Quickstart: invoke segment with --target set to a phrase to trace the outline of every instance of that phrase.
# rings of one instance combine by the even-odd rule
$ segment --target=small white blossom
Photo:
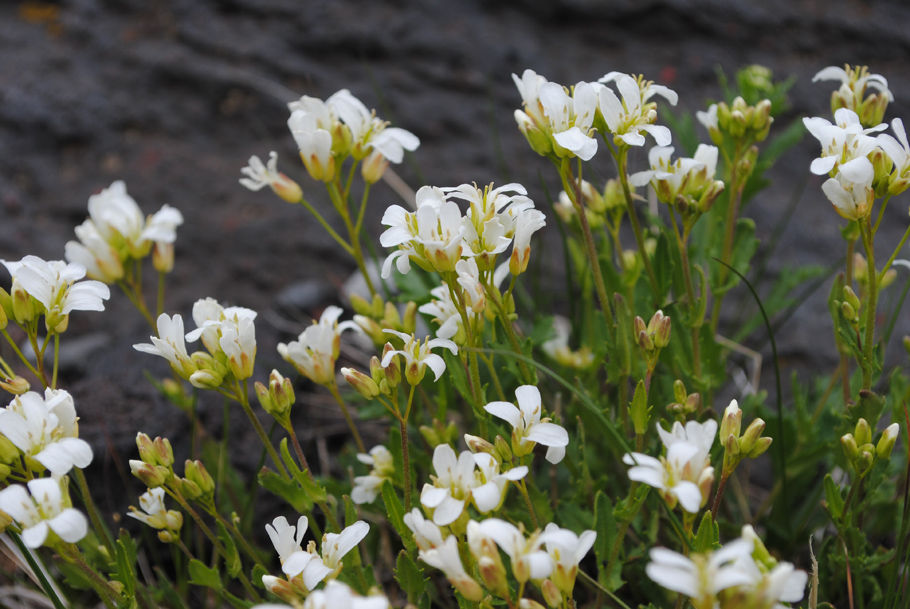
[[[743,558],[748,558],[752,550],[751,540],[739,539],[724,546],[720,549],[706,554],[694,554],[688,557],[665,548],[652,548],[649,553],[651,560],[646,567],[646,573],[650,579],[663,587],[689,597],[695,609],[714,609],[718,593],[729,588],[749,584],[753,578],[736,563]]]
[[[519,456],[529,454],[538,443],[548,447],[546,458],[552,464],[560,463],[565,454],[565,448],[569,442],[568,432],[562,426],[549,422],[549,418],[541,419],[542,404],[539,390],[534,385],[523,385],[515,390],[518,406],[508,402],[496,401],[489,403],[483,407],[489,413],[508,422],[513,427],[512,440],[512,450]]]
[[[93,454],[90,445],[78,437],[77,415],[72,397],[67,391],[47,388],[44,397],[31,391],[15,397],[6,408],[0,408],[0,432],[25,455],[40,463],[50,471],[53,476],[59,477],[65,475],[74,467],[85,468],[92,462]]]
[[[28,491],[24,485],[14,484],[0,491],[0,510],[10,516],[21,529],[21,539],[28,548],[37,548],[44,544],[51,532],[67,543],[74,543],[82,539],[87,533],[88,524],[85,516],[79,511],[71,507],[70,500],[61,487],[62,482],[54,478],[41,478],[32,480],[27,483]]]
[[[867,87],[881,92],[889,102],[895,100],[889,88],[886,78],[879,74],[869,74],[863,67],[858,70],[850,70],[856,74],[849,74],[845,69],[838,66],[827,66],[813,76],[812,82],[833,80],[841,82],[839,92],[843,94],[848,98],[853,98],[857,106],[862,102]]]
[[[373,502],[378,495],[384,482],[391,479],[395,471],[393,458],[389,450],[381,445],[372,448],[368,454],[361,453],[356,456],[359,461],[372,467],[368,475],[355,477],[351,497],[352,501],[356,504],[363,504]]]
[[[562,529],[554,523],[548,523],[544,530],[545,547],[554,565],[554,570],[550,577],[556,586],[568,596],[572,595],[579,565],[591,548],[596,538],[596,532],[588,529],[579,535],[568,529]]]
[[[77,264],[68,264],[62,261],[46,261],[36,256],[28,255],[18,261],[10,261],[0,260],[9,272],[13,281],[13,291],[20,287],[43,306],[48,326],[52,331],[72,310],[104,311],[104,301],[110,297],[110,290],[104,283],[94,280],[78,281],[86,275],[85,268]]]
[[[530,209],[520,214],[516,220],[513,247],[509,263],[509,270],[514,276],[523,273],[527,268],[530,256],[530,240],[532,235],[546,225],[545,215],[537,209]]]
[[[167,510],[164,503],[165,490],[162,486],[157,488],[150,489],[139,497],[141,511],[131,506],[130,511],[127,515],[157,530],[178,530],[182,527],[183,518],[181,513],[175,510]]]
[[[806,129],[822,144],[822,152],[820,157],[811,161],[810,170],[814,175],[824,175],[837,169],[847,179],[854,182],[871,182],[874,170],[867,157],[878,145],[876,138],[868,135],[888,128],[884,123],[864,130],[857,113],[846,108],[840,108],[834,113],[835,124],[821,117],[812,117],[802,118]]]
[[[183,378],[188,378],[196,371],[196,367],[187,353],[182,315],[176,314],[172,317],[163,312],[157,320],[158,337],[150,336],[151,343],[136,344],[132,347],[138,351],[155,355],[165,358],[170,364],[173,370]]]
[[[318,583],[328,577],[336,575],[341,570],[343,557],[359,544],[369,531],[369,525],[363,521],[358,521],[343,529],[340,533],[324,533],[321,548],[321,555],[315,552],[314,543],[309,546],[306,551],[301,550],[295,551],[282,563],[282,571],[289,576],[294,577],[302,574],[305,586],[312,591]]]
[[[265,165],[257,156],[251,156],[246,167],[241,168],[241,173],[245,176],[239,179],[240,184],[252,191],[258,191],[268,185],[274,192],[287,201],[293,203],[299,201],[302,196],[302,192],[298,184],[277,170],[277,153],[272,150],[269,154],[269,159]]]
[[[684,477],[689,462],[699,453],[699,448],[694,444],[687,442],[677,442],[667,449],[666,456],[659,459],[638,452],[626,453],[623,457],[623,462],[631,467],[628,473],[630,479],[647,484],[662,491],[663,498],[673,507],[677,501],[688,512],[697,514],[702,502],[702,495],[699,486]]]
[[[891,160],[894,165],[894,171],[898,177],[904,177],[910,170],[910,146],[902,120],[899,118],[894,118],[891,124],[892,130],[897,137],[896,138],[888,134],[881,134],[876,137],[879,145],[885,152]]]
[[[433,484],[424,484],[420,498],[421,504],[429,510],[433,510],[432,522],[440,526],[448,525],[458,519],[472,495],[472,491],[477,482],[474,473],[475,466],[474,455],[469,451],[463,451],[458,456],[448,444],[440,444],[434,450],[432,462],[436,475],[431,477]]]
[[[655,95],[663,97],[672,105],[676,105],[678,97],[674,91],[664,86],[659,85],[618,72],[610,72],[600,79],[600,83],[615,83],[622,100],[609,87],[604,86],[599,89],[599,108],[610,131],[615,138],[631,146],[643,146],[646,138],[640,133],[643,131],[651,135],[659,146],[668,146],[672,140],[668,127],[654,124],[657,118],[656,103],[649,100]]]
[[[429,550],[442,545],[443,541],[442,531],[436,523],[429,519],[425,519],[420,509],[415,507],[408,513],[404,515],[403,520],[406,526],[410,529],[414,536],[414,540],[417,546],[421,550]]]
[[[401,128],[389,127],[387,122],[380,119],[346,89],[342,89],[328,98],[326,103],[350,130],[351,134],[354,157],[360,159],[373,149],[389,161],[397,164],[402,162],[404,150],[413,151],[419,147],[419,139],[412,133]]]
[[[405,343],[401,350],[389,350],[385,352],[381,361],[382,368],[388,367],[396,355],[402,356],[405,361],[405,372],[406,378],[410,384],[417,385],[423,379],[427,366],[434,372],[434,381],[438,381],[446,367],[444,359],[430,350],[437,348],[445,348],[455,355],[459,352],[456,344],[450,340],[441,338],[430,339],[426,338],[422,341],[413,336],[389,329],[383,329],[384,332],[395,335]]]
[[[200,338],[208,351],[217,358],[222,353],[226,356],[228,365],[236,380],[248,379],[252,375],[256,353],[256,345],[254,321],[257,315],[255,311],[241,307],[222,307],[215,299],[205,298],[197,301],[193,308],[193,318],[198,328],[186,334],[186,340],[191,343]]]
[[[555,142],[554,151],[558,157],[571,157],[576,156],[585,161],[590,160],[597,151],[597,140],[591,136],[593,122],[597,106],[597,86],[590,83],[580,82],[572,87],[571,92],[558,83],[550,82],[530,69],[526,69],[520,78],[513,73],[512,77],[522,98],[524,110],[515,110],[515,119],[524,133],[533,128]]]
[[[282,358],[293,365],[299,373],[318,384],[329,385],[335,381],[335,364],[340,352],[340,336],[343,331],[349,329],[360,330],[353,321],[337,322],[343,310],[335,306],[329,306],[323,312],[319,320],[314,322],[299,335],[298,340],[287,343],[279,343],[277,349]]]
[[[490,518],[480,523],[481,532],[493,539],[496,543],[510,558],[512,572],[518,582],[525,582],[529,579],[538,580],[549,576],[553,570],[554,564],[548,553],[540,549],[541,544],[548,539],[549,535],[536,532],[526,538],[523,532],[509,522],[495,518]]]
[[[483,590],[480,586],[465,570],[459,553],[457,540],[456,536],[448,536],[443,543],[433,548],[426,550],[420,549],[419,554],[420,559],[427,564],[442,571],[453,586],[469,601],[479,601],[483,596]]]

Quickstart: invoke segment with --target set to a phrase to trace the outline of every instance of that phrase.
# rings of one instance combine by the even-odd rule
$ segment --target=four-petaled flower
[[[22,484],[14,484],[0,491],[0,510],[10,516],[20,528],[22,541],[28,548],[36,548],[46,543],[51,532],[65,542],[75,543],[87,535],[87,519],[81,512],[71,507],[69,498],[61,487],[62,482],[54,478],[31,479],[27,484],[28,490]]]
[[[59,477],[65,475],[74,467],[85,468],[92,462],[93,454],[90,445],[78,437],[77,415],[72,397],[67,391],[47,388],[43,399],[40,394],[30,391],[13,399],[6,408],[0,409],[0,432],[26,456],[35,460],[49,470],[53,476]]]
[[[158,337],[150,336],[151,343],[134,344],[133,348],[138,351],[155,355],[165,358],[170,364],[173,370],[183,378],[188,379],[196,371],[196,367],[187,352],[185,338],[183,321],[181,315],[176,314],[172,317],[163,312],[157,319]]]
[[[382,368],[388,367],[396,355],[401,355],[405,361],[405,375],[409,384],[416,385],[422,380],[428,367],[432,370],[436,381],[445,370],[446,366],[444,359],[430,350],[437,348],[446,348],[453,354],[458,354],[458,347],[453,341],[441,338],[419,340],[415,336],[406,334],[390,329],[384,329],[384,332],[395,335],[404,342],[402,349],[398,350],[390,349],[385,352],[381,361]]]
[[[337,322],[343,310],[335,306],[329,306],[323,312],[319,320],[314,320],[312,325],[308,327],[299,335],[298,340],[287,343],[279,343],[277,349],[282,358],[293,365],[299,373],[318,384],[329,385],[335,382],[335,364],[340,352],[340,336],[343,331],[349,329],[360,331],[358,326],[352,321]]]
[[[518,406],[508,402],[496,401],[489,403],[483,407],[489,413],[508,422],[513,427],[512,438],[512,450],[518,456],[529,454],[537,443],[547,446],[546,460],[556,465],[563,459],[569,440],[567,431],[559,425],[549,422],[548,418],[541,419],[542,402],[539,390],[534,385],[522,385],[515,390]]]
[[[640,77],[637,79],[627,74],[613,71],[599,79],[599,83],[615,83],[622,100],[608,86],[599,87],[599,108],[607,127],[617,143],[633,146],[643,146],[646,138],[640,133],[643,131],[651,135],[659,146],[668,146],[671,141],[671,133],[667,127],[654,124],[657,118],[656,103],[649,100],[655,95],[659,95],[675,106],[678,100],[677,94],[672,90],[664,86],[655,84]]]
[[[157,530],[179,531],[183,522],[182,514],[175,510],[167,510],[164,503],[165,489],[161,487],[150,489],[139,497],[140,509],[130,506],[130,511],[127,515]]]

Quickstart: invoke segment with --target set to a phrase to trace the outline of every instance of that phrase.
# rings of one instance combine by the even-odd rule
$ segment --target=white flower
[[[319,320],[314,322],[299,335],[298,340],[287,343],[279,343],[277,349],[282,358],[293,365],[297,371],[317,384],[328,385],[335,381],[335,363],[340,353],[340,336],[343,331],[349,329],[360,330],[353,321],[337,322],[343,310],[335,306],[329,306],[323,312]]]
[[[157,488],[150,489],[139,497],[141,511],[132,506],[127,516],[134,518],[155,529],[179,530],[182,526],[183,518],[181,513],[175,510],[167,510],[164,503],[165,491],[161,486]]]
[[[62,482],[53,478],[41,478],[32,480],[27,483],[28,489],[20,484],[12,485],[0,491],[0,510],[8,514],[21,529],[21,539],[28,548],[36,548],[44,544],[51,532],[67,543],[75,543],[87,535],[87,520],[83,514],[70,506],[69,497],[65,496],[61,486]]]
[[[623,462],[631,467],[628,473],[630,479],[647,484],[662,491],[662,495],[672,508],[677,501],[689,513],[698,513],[703,497],[699,486],[684,477],[690,462],[699,452],[698,446],[689,442],[677,442],[667,449],[666,457],[659,459],[640,453],[626,453],[623,457]]]
[[[749,601],[748,606],[760,609],[789,609],[788,605],[782,604],[802,601],[808,580],[807,572],[795,568],[793,564],[788,562],[779,562],[769,571],[762,570],[749,554],[738,558],[735,565],[750,578],[749,582],[742,584],[740,591]]]
[[[628,179],[633,186],[642,186],[650,182],[660,200],[674,206],[679,197],[683,197],[703,211],[707,211],[724,187],[723,181],[714,181],[718,156],[718,148],[700,143],[693,158],[680,157],[673,161],[671,157],[674,148],[667,146],[652,147],[649,154],[650,169],[632,174]]]
[[[490,518],[480,523],[480,531],[494,540],[499,547],[509,556],[513,574],[519,582],[525,582],[529,579],[537,580],[549,576],[553,570],[554,564],[548,553],[540,549],[541,544],[548,538],[538,532],[532,533],[528,538],[516,527],[510,523],[496,518]]]
[[[351,94],[347,89],[342,89],[328,98],[326,104],[347,126],[351,132],[354,157],[358,159],[364,156],[371,150],[375,150],[391,163],[402,163],[404,150],[413,151],[419,147],[419,139],[412,133],[401,128],[387,127],[388,123],[376,117],[374,112],[370,112],[362,102]]]
[[[868,134],[884,130],[888,127],[883,123],[864,130],[855,111],[845,108],[840,108],[834,114],[835,120],[834,124],[821,117],[812,117],[802,118],[806,129],[822,144],[822,155],[811,162],[810,171],[816,175],[824,175],[837,169],[848,179],[855,182],[871,182],[874,170],[870,161],[865,157],[878,146],[878,141]]]
[[[103,238],[91,220],[86,220],[74,230],[79,241],[68,241],[65,245],[65,258],[70,262],[84,267],[89,278],[101,281],[105,283],[112,283],[123,277],[124,271],[120,256],[115,248]]]
[[[520,78],[513,73],[512,77],[522,98],[524,111],[516,110],[514,117],[524,132],[529,120],[535,129],[553,138],[558,148],[554,149],[558,157],[577,156],[586,162],[593,157],[597,149],[597,140],[590,136],[597,105],[597,97],[596,86],[585,82],[578,82],[572,89],[571,94],[560,84],[549,81],[527,68]]]
[[[610,72],[597,81],[604,84],[614,82],[621,96],[622,100],[608,87],[604,86],[599,89],[599,108],[610,131],[617,139],[630,146],[641,146],[646,142],[641,130],[651,135],[659,146],[667,146],[671,141],[671,134],[667,127],[654,124],[657,118],[656,103],[648,101],[655,95],[663,97],[672,105],[676,105],[678,97],[674,91],[664,86],[654,84],[641,78],[636,79],[629,75],[617,72]]]
[[[568,529],[562,529],[554,523],[548,523],[544,530],[543,536],[546,549],[554,565],[554,571],[551,578],[556,586],[568,596],[572,595],[579,564],[591,548],[596,538],[596,532],[592,530],[586,530],[580,536]]]
[[[277,152],[271,151],[266,165],[255,155],[251,156],[246,167],[241,168],[241,173],[245,176],[239,179],[240,184],[252,191],[258,191],[267,186],[285,200],[292,203],[297,202],[302,198],[302,192],[298,184],[277,170]]]
[[[67,391],[47,388],[43,399],[40,394],[31,391],[15,397],[6,408],[0,409],[0,432],[25,455],[42,464],[56,477],[64,476],[74,467],[85,468],[92,462],[93,454],[90,445],[78,437],[77,415],[72,397]]]
[[[545,226],[546,222],[544,214],[537,209],[523,211],[516,219],[513,247],[509,263],[510,271],[514,276],[526,271],[530,255],[530,240],[533,233]]]
[[[534,385],[523,385],[515,390],[518,406],[508,402],[496,401],[489,403],[483,407],[489,413],[508,422],[513,427],[512,440],[512,448],[517,456],[529,454],[537,443],[547,446],[546,460],[554,464],[559,463],[565,455],[565,448],[569,442],[568,434],[565,428],[550,422],[548,418],[541,419],[542,404],[539,390]]]
[[[711,103],[706,111],[696,111],[696,119],[710,132],[718,129],[718,105],[715,103]]]
[[[36,256],[28,255],[18,261],[0,261],[6,267],[13,279],[13,291],[18,286],[43,305],[48,327],[52,330],[73,310],[83,310],[100,311],[104,310],[104,301],[110,297],[110,290],[104,283],[94,280],[78,281],[86,275],[85,268],[77,264],[68,264],[62,261],[46,261]]]
[[[252,376],[256,351],[256,346],[254,320],[257,314],[254,310],[241,307],[223,307],[213,298],[204,298],[194,303],[193,316],[197,329],[187,333],[186,340],[191,343],[200,338],[208,351],[217,358],[222,353],[226,356],[228,365],[236,380],[242,380]]]
[[[839,66],[827,66],[813,76],[812,82],[827,80],[841,81],[839,92],[846,94],[847,98],[855,98],[857,105],[862,101],[867,86],[884,94],[889,102],[894,100],[893,94],[889,90],[886,78],[878,74],[868,74],[865,68],[851,69],[851,74]]]
[[[460,344],[464,339],[463,320],[458,307],[452,299],[452,295],[447,282],[443,281],[441,286],[434,288],[430,292],[434,299],[418,308],[419,312],[429,315],[440,325],[436,333],[437,338],[453,339]],[[477,264],[474,257],[457,261],[455,268],[457,285],[454,289],[459,290],[467,308],[469,321],[473,323],[481,319],[480,315],[486,308],[486,295]],[[497,286],[502,277],[494,275],[494,284]]]
[[[500,473],[500,463],[491,455],[487,453],[474,453],[474,460],[478,470],[475,475],[475,485],[471,492],[473,501],[480,512],[486,513],[499,507],[503,502],[508,482],[520,480],[526,476],[529,470],[526,466],[519,466]]]
[[[458,308],[452,300],[451,294],[447,284],[443,281],[443,285],[434,288],[429,292],[434,299],[420,306],[417,311],[430,316],[439,326],[436,332],[436,337],[442,339],[454,339],[462,342],[457,336],[459,332],[463,330],[463,321]],[[470,315],[474,320],[478,319],[477,314],[472,311]]]
[[[289,576],[294,577],[302,574],[305,586],[312,591],[319,582],[341,570],[343,557],[360,543],[369,531],[369,525],[363,521],[358,521],[343,529],[340,533],[324,533],[321,548],[321,555],[315,553],[313,544],[305,551],[301,550],[295,551],[282,563],[282,571]]]
[[[540,345],[542,351],[561,365],[582,370],[591,366],[594,362],[594,355],[588,347],[584,346],[574,351],[569,348],[569,342],[571,327],[569,320],[562,316],[556,315],[552,319],[553,337],[549,339]]]
[[[893,131],[897,137],[897,139],[888,134],[881,134],[876,137],[879,145],[885,152],[894,164],[894,170],[898,176],[903,177],[910,169],[910,146],[902,120],[899,117],[892,120],[891,126]]]
[[[419,558],[429,565],[442,571],[453,586],[469,601],[479,601],[483,596],[483,590],[477,583],[465,570],[459,553],[457,540],[456,536],[449,536],[443,543],[431,549],[419,551]]]
[[[458,346],[450,340],[441,338],[430,339],[426,338],[422,341],[413,336],[389,329],[382,330],[398,337],[405,343],[401,350],[386,350],[380,363],[384,368],[389,366],[395,355],[401,355],[405,361],[405,375],[409,384],[416,385],[423,379],[427,366],[434,372],[434,381],[438,381],[446,367],[444,359],[437,354],[431,353],[433,348],[446,348],[453,354],[458,354]]]
[[[452,448],[447,444],[439,444],[434,450],[432,462],[436,475],[431,477],[434,484],[424,484],[419,501],[426,508],[433,511],[432,521],[439,526],[446,526],[457,520],[463,511],[466,503],[471,499],[473,489],[477,482],[474,474],[475,464],[474,455],[469,451],[463,451],[457,456]]]
[[[79,248],[77,243],[67,244],[67,258],[72,261],[79,261],[86,258],[86,252],[96,257],[99,253],[106,258],[110,252],[103,252],[99,245],[83,238],[83,234],[92,238],[97,234],[116,252],[121,262],[128,257],[141,258],[148,254],[153,242],[172,243],[176,240],[176,228],[183,223],[182,213],[167,204],[152,216],[145,218],[135,200],[128,194],[124,181],[115,181],[107,188],[89,198],[88,205],[89,219],[84,222],[81,230],[76,231],[86,250]],[[85,265],[94,272],[94,265]]]
[[[415,507],[408,513],[404,515],[403,520],[406,526],[410,529],[414,536],[415,543],[420,550],[427,550],[435,548],[443,544],[443,539],[442,533],[438,525],[431,520],[424,518],[420,509]]]
[[[835,177],[827,179],[822,185],[822,190],[839,215],[850,220],[858,220],[869,215],[876,195],[872,186],[872,176],[861,176],[868,177],[868,181],[854,181],[846,178],[845,172],[841,171]],[[864,163],[859,167],[871,169],[871,162],[868,166]],[[865,157],[855,161],[868,161]],[[848,165],[842,165],[842,169]]]
[[[302,605],[302,609],[389,609],[389,600],[382,594],[372,594],[368,596],[360,596],[344,583],[335,580],[328,583],[324,589],[315,591],[308,595]],[[267,604],[256,605],[253,609],[291,609],[289,605]]]
[[[447,200],[439,188],[424,186],[417,193],[417,210],[411,213],[398,205],[391,205],[384,214],[381,223],[389,228],[380,235],[380,242],[383,247],[399,247],[384,260],[381,274],[384,279],[390,276],[392,263],[395,262],[399,272],[405,274],[410,270],[410,262],[412,258],[423,267],[440,272],[453,271],[457,262],[466,251],[471,254],[464,241],[466,227],[465,220],[457,204]]]
[[[291,526],[286,517],[282,516],[275,517],[271,524],[266,524],[265,529],[275,549],[279,556],[280,563],[283,565],[295,552],[302,551],[301,545],[308,526],[308,520],[306,516],[300,516],[295,526]]]
[[[189,378],[197,368],[188,355],[186,348],[183,319],[180,315],[176,314],[172,317],[163,312],[157,320],[158,337],[150,336],[151,343],[136,344],[132,347],[138,351],[162,357],[168,360],[173,370],[183,378]]]
[[[359,476],[354,478],[354,484],[351,494],[352,501],[356,504],[362,504],[369,503],[375,500],[379,493],[385,480],[390,480],[395,471],[393,458],[389,450],[380,444],[372,448],[368,454],[359,453],[356,458],[362,463],[373,466],[368,476]]]
[[[717,593],[729,588],[746,584],[752,581],[750,575],[737,564],[738,559],[749,556],[752,550],[751,540],[738,539],[713,552],[706,554],[694,554],[688,557],[665,548],[652,548],[649,553],[651,560],[646,567],[646,572],[649,578],[661,586],[689,597],[695,609],[711,609],[715,607]]]

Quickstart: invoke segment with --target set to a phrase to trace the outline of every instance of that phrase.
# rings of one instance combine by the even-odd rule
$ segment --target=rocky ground
[[[611,70],[642,73],[679,91],[681,111],[694,112],[719,93],[714,70],[720,65],[728,74],[749,63],[767,64],[778,76],[796,75],[789,121],[806,114],[827,114],[831,85],[810,83],[813,72],[830,64],[865,63],[888,77],[897,100],[888,114],[907,117],[910,94],[910,9],[902,1],[665,0],[462,2],[243,0],[62,0],[56,3],[4,2],[0,12],[0,258],[17,259],[28,253],[59,259],[75,225],[85,219],[87,196],[121,178],[147,213],[168,202],[184,212],[167,310],[188,314],[195,299],[206,296],[258,310],[259,370],[286,369],[273,346],[294,336],[321,307],[336,301],[336,290],[353,269],[303,209],[243,188],[236,181],[249,155],[278,151],[285,171],[299,179],[318,206],[330,210],[326,196],[302,173],[286,124],[286,103],[302,94],[326,97],[344,86],[397,125],[417,133],[422,145],[397,171],[409,186],[522,181],[544,208],[539,173],[549,168],[527,148],[511,117],[520,100],[509,75],[529,67],[560,83],[594,79]],[[158,398],[142,374],[145,368],[162,375],[165,367],[129,347],[146,339],[149,329],[120,294],[113,295],[106,313],[73,315],[63,384],[76,395],[84,437],[124,459],[132,454],[136,429],[181,440],[186,434],[184,420]],[[785,157],[773,175],[777,183],[748,208],[766,245],[776,241],[766,273],[772,277],[799,264],[829,264],[841,247],[838,229],[842,224],[807,173],[817,145],[807,139]],[[778,337],[787,370],[824,370],[831,362],[830,324],[825,305],[827,284],[782,327]],[[331,439],[345,432],[343,424],[320,395],[314,395],[299,420],[305,438]],[[882,242],[895,243],[908,222],[904,204],[894,204],[884,219]],[[378,235],[381,211],[399,196],[385,186],[377,187],[367,224]],[[800,205],[781,233],[772,235],[795,192]],[[217,422],[221,405],[209,404],[203,414]],[[602,177],[609,177],[609,164],[601,158]]]

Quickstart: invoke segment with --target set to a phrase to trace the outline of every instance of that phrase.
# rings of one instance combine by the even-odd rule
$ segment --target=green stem
[[[406,409],[403,417],[399,417],[400,432],[401,440],[404,486],[405,512],[411,512],[411,477],[409,455],[408,428],[408,421],[413,401],[413,398],[416,386],[411,384]]]
[[[77,547],[71,543],[69,548],[65,551],[61,550],[60,553],[67,561],[74,565],[87,577],[96,593],[98,594],[105,606],[111,609],[115,609],[118,605],[115,592],[111,587],[109,582],[102,576],[90,565],[85,561]]]
[[[355,442],[360,453],[366,453],[367,451],[365,445],[353,420],[345,402],[339,392],[336,384],[334,381],[330,384],[326,386],[341,409],[344,417],[354,438]]]
[[[539,520],[536,513],[527,488],[526,479],[522,478],[519,482],[518,486],[529,512],[533,524],[536,529],[540,528]]]
[[[115,551],[114,543],[110,536],[108,531],[100,517],[97,507],[92,498],[84,473],[80,468],[74,467],[73,470],[79,491],[93,527],[112,556],[114,555]]]
[[[693,352],[693,371],[696,378],[701,378],[700,337],[700,328],[704,321],[699,314],[699,307],[695,295],[691,274],[691,268],[688,255],[687,243],[691,229],[683,218],[684,227],[681,235],[672,209],[670,215],[682,264],[684,279],[689,305],[690,317],[689,324],[691,328]]]
[[[316,219],[320,224],[329,234],[348,254],[353,255],[354,251],[351,245],[344,240],[328,223],[322,215],[305,199],[302,197],[300,201],[304,206]]]
[[[32,366],[9,334],[6,329],[2,329],[1,332],[16,354],[23,363],[34,376],[40,380],[41,377],[36,368]]]
[[[877,274],[875,268],[874,239],[868,219],[860,222],[860,229],[867,260],[867,278],[868,282],[865,327],[865,334],[863,342],[863,360],[862,364],[863,378],[863,389],[870,389],[872,384],[874,344],[874,335],[878,290]]]
[[[302,467],[308,471],[312,471],[305,456],[294,429],[292,425],[288,425],[287,430],[289,434],[291,441],[293,447]]]
[[[238,385],[235,392],[231,397],[239,402],[252,425],[256,433],[268,454],[275,465],[278,472],[285,478],[291,478],[283,464],[278,454],[261,424],[250,405],[246,390],[246,380],[242,386]]]
[[[738,146],[737,151],[732,164],[729,182],[731,186],[730,197],[728,206],[723,246],[721,259],[725,264],[720,266],[718,274],[718,286],[723,286],[728,275],[727,265],[731,264],[732,252],[734,242],[735,230],[743,190],[746,179],[740,179],[737,170],[741,156]],[[717,329],[722,302],[725,296],[726,291],[715,293],[710,320],[710,325],[713,335]]]
[[[367,270],[358,232],[355,229],[351,219],[346,197],[343,197],[335,183],[330,183],[328,187],[330,195],[343,221],[348,232],[351,248],[351,253],[370,291],[371,299],[377,293]]]
[[[164,311],[165,289],[165,285],[166,273],[162,272],[158,272],[156,306],[156,317],[161,315]]]
[[[890,268],[899,253],[910,236],[910,226],[908,226],[900,241],[888,260],[883,267],[880,276],[883,276]]]
[[[645,243],[641,228],[634,205],[631,188],[628,182],[627,167],[627,156],[628,150],[627,146],[620,146],[613,154],[617,167],[618,174],[626,202],[628,215],[630,219],[638,249],[647,273],[655,306],[660,304],[660,290],[652,264],[645,248]]]
[[[47,388],[50,384],[46,375],[43,358],[43,349],[39,348],[37,341],[37,334],[30,329],[28,333],[28,337],[33,350],[36,356],[37,375],[40,382]]]
[[[46,572],[42,564],[39,564],[39,560],[32,552],[21,540],[20,536],[15,532],[8,528],[6,533],[13,541],[24,557],[30,568],[37,578],[40,585],[48,599],[51,601],[55,609],[65,609],[66,606],[57,594],[56,590],[51,584],[46,575]]]
[[[244,535],[239,531],[234,523],[230,519],[226,518],[213,508],[211,514],[213,517],[229,530],[232,535],[239,543],[241,547],[251,560],[257,565],[265,567],[261,562],[260,558],[255,549],[249,543]]]
[[[58,372],[59,360],[59,345],[60,337],[59,333],[54,333],[54,342],[53,363],[51,385],[51,389],[56,389]]]
[[[117,285],[134,306],[140,313],[152,329],[157,332],[157,323],[152,317],[139,293],[135,289],[134,285],[123,280],[118,280]]]
[[[590,264],[598,300],[608,325],[613,326],[614,319],[608,296],[604,282],[599,260],[585,209],[581,201],[580,190],[581,186],[578,179],[573,176],[570,165],[566,162],[559,167],[563,188],[569,197],[575,209],[578,216],[584,239],[586,255]]]

